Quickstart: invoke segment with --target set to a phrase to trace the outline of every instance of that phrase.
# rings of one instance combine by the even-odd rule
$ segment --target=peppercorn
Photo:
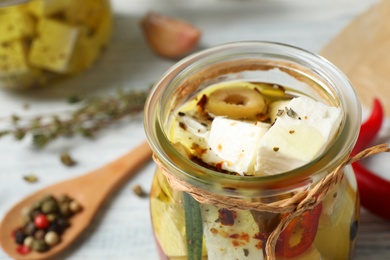
[[[60,203],[65,202],[70,202],[72,199],[68,196],[65,194],[63,194],[59,197],[59,201]]]
[[[58,210],[58,206],[57,201],[53,199],[50,199],[43,202],[41,208],[42,212],[47,214],[50,213],[56,212]]]
[[[58,218],[58,215],[56,214],[49,214],[46,216],[49,222],[52,223]]]
[[[16,250],[18,253],[24,255],[30,253],[31,249],[28,247],[24,245],[19,245]]]
[[[43,229],[39,229],[34,233],[34,237],[37,239],[43,239],[45,235],[45,231]]]
[[[64,228],[59,225],[58,226],[57,220],[53,222],[52,222],[47,229],[48,233],[49,231],[53,231],[57,233],[58,234],[62,234],[62,233],[64,229]]]
[[[79,203],[77,201],[73,200],[69,203],[69,208],[72,213],[76,213],[80,211],[81,211],[81,207]]]
[[[43,213],[41,211],[40,209],[33,209],[30,214],[30,219],[35,219],[35,217]]]
[[[21,211],[22,216],[25,223],[26,223],[30,220],[31,210],[29,207],[24,207]]]
[[[62,218],[58,218],[56,222],[58,226],[64,229],[70,226],[70,224],[67,218],[61,217]]]
[[[41,205],[41,201],[37,201],[33,203],[32,208],[33,212],[35,210],[40,210]]]
[[[37,252],[46,252],[49,248],[49,247],[45,242],[43,239],[37,239],[33,241],[31,249]]]
[[[27,236],[22,230],[18,229],[17,231],[16,229],[14,236],[15,234],[15,240],[17,244],[22,245],[24,241],[24,240]]]
[[[34,223],[37,228],[44,229],[48,227],[50,223],[49,222],[46,216],[47,215],[41,214],[39,215],[37,215],[34,219]]]
[[[53,246],[59,243],[60,239],[58,234],[56,232],[52,231],[51,231],[47,233],[46,234],[44,238],[44,240],[49,246]]]
[[[30,236],[27,236],[24,240],[23,244],[29,248],[31,248],[34,240],[34,237]]]
[[[65,217],[69,217],[73,214],[72,213],[69,207],[69,203],[65,202],[63,203],[61,203],[60,206],[60,210],[61,214]]]
[[[35,233],[37,229],[33,222],[29,221],[31,222],[26,223],[26,225],[24,227],[24,232],[27,236],[31,236],[35,234],[33,233]]]

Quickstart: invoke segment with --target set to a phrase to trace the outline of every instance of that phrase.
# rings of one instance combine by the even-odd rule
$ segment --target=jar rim
[[[223,181],[223,187],[228,187],[230,183],[241,187],[264,188],[276,186],[280,188],[284,187],[289,189],[293,186],[301,186],[309,181],[309,177],[315,173],[320,172],[324,173],[329,169],[335,169],[350,153],[356,141],[359,131],[361,112],[360,104],[356,93],[352,85],[343,73],[331,63],[321,56],[300,48],[283,43],[262,41],[247,41],[243,42],[232,42],[213,47],[188,56],[171,67],[155,85],[151,91],[145,105],[145,129],[148,141],[157,158],[168,168],[195,185],[215,186],[215,182]],[[169,141],[164,132],[161,118],[157,114],[162,112],[156,108],[160,103],[164,90],[175,77],[193,63],[220,55],[228,50],[234,49],[242,51],[246,49],[257,49],[273,51],[277,48],[282,54],[291,53],[295,59],[304,60],[315,67],[318,76],[325,77],[336,86],[343,86],[342,91],[335,89],[344,113],[341,127],[332,144],[319,156],[311,162],[293,170],[274,175],[262,176],[238,176],[221,174],[198,165],[180,155]],[[354,111],[358,114],[353,123],[347,111]],[[195,174],[190,170],[191,174],[187,173],[189,169],[195,169],[203,174]],[[178,161],[177,156],[181,161],[181,168],[176,164]],[[346,133],[348,125],[353,133]],[[153,130],[158,131],[157,135],[153,135]],[[164,145],[160,145],[163,139]],[[341,146],[339,140],[343,141]],[[346,141],[342,139],[348,137]]]

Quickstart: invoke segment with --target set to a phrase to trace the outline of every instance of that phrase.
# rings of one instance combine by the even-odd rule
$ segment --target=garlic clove
[[[190,53],[197,45],[201,35],[201,31],[190,24],[184,21],[176,19],[163,15],[154,12],[150,12],[145,15],[141,21],[141,27],[148,43],[154,52],[163,57],[173,59],[180,58]]]

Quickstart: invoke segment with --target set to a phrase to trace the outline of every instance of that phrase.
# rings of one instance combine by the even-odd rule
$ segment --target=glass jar
[[[297,213],[297,206],[302,200],[291,202],[291,197],[323,187],[322,181],[334,175],[336,169],[349,155],[357,138],[360,124],[360,104],[354,89],[344,75],[330,63],[319,56],[291,46],[267,42],[239,42],[223,45],[202,51],[184,59],[172,67],[153,88],[145,106],[145,130],[158,166],[154,177],[150,199],[151,215],[154,232],[161,259],[351,259],[353,252],[359,220],[359,201],[355,177],[350,165],[340,168],[336,180],[327,187],[306,197],[316,202]],[[216,83],[238,80],[264,82],[285,86],[329,105],[341,108],[343,116],[340,128],[334,140],[322,154],[306,165],[284,173],[260,177],[228,175],[205,168],[186,158],[169,140],[170,119],[173,111],[192,98],[201,90]],[[287,208],[279,203],[287,201],[291,208]],[[281,225],[289,217],[289,221]]]
[[[109,0],[2,0],[0,4],[0,87],[15,89],[27,88],[46,85],[54,80],[78,73],[90,67],[106,45],[110,37],[112,29],[112,14]]]

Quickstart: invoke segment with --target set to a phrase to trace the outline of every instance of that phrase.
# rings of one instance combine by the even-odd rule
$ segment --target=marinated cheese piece
[[[0,44],[0,78],[9,75],[13,75],[24,74],[29,71],[28,65],[26,59],[26,49],[25,44],[21,41],[16,40],[8,43]]]
[[[38,17],[55,15],[56,14],[66,9],[69,4],[69,0],[40,0],[38,1],[33,1],[29,2],[29,11],[33,14]]]
[[[225,209],[219,209],[215,206],[206,204],[201,204],[201,209],[203,224],[203,232],[208,255],[208,259],[217,260],[233,259],[258,260],[264,259],[263,254],[263,245],[261,240],[256,238],[260,231],[250,211],[243,211],[241,210],[233,211]]]
[[[241,175],[252,173],[259,142],[264,135],[268,130],[270,126],[269,124],[258,122],[250,122],[234,120],[223,117],[215,117],[212,123],[210,132],[207,138],[207,143],[213,153],[214,153],[218,156],[208,156],[210,152],[201,158],[207,163],[221,164],[222,169],[239,173]]]
[[[270,175],[276,174],[291,170],[301,166],[311,161],[323,152],[338,130],[342,117],[342,112],[340,108],[330,107],[308,97],[303,96],[292,99],[273,125],[260,141],[255,166],[256,175],[261,175],[265,174]]]
[[[38,25],[38,33],[40,36],[33,41],[29,57],[29,62],[35,66],[59,73],[67,73],[70,60],[73,54],[80,30],[78,27],[73,27],[51,19],[41,19]]]
[[[2,85],[7,88],[21,89],[27,86],[36,86],[43,82],[44,78],[42,76],[43,72],[37,69],[29,67],[27,63],[26,57],[27,51],[26,45],[23,40],[17,40],[7,43],[0,44],[0,81]]]
[[[93,29],[97,28],[100,24],[105,15],[110,8],[107,0],[107,2],[99,0],[82,0],[84,1],[76,0],[68,0],[69,3],[67,8],[65,10],[65,17],[67,21],[71,24],[76,25],[88,25],[89,29]]]
[[[31,16],[21,7],[12,7],[14,10],[1,13],[0,18],[0,43],[23,39],[33,36],[35,32],[34,28],[35,26],[35,22],[32,16]]]
[[[69,73],[77,73],[85,69],[89,68],[96,59],[101,53],[106,45],[108,40],[111,36],[112,20],[109,15],[105,15],[103,20],[99,24],[97,29],[92,31],[86,28],[82,29],[75,47],[75,52],[70,62],[69,69]]]

